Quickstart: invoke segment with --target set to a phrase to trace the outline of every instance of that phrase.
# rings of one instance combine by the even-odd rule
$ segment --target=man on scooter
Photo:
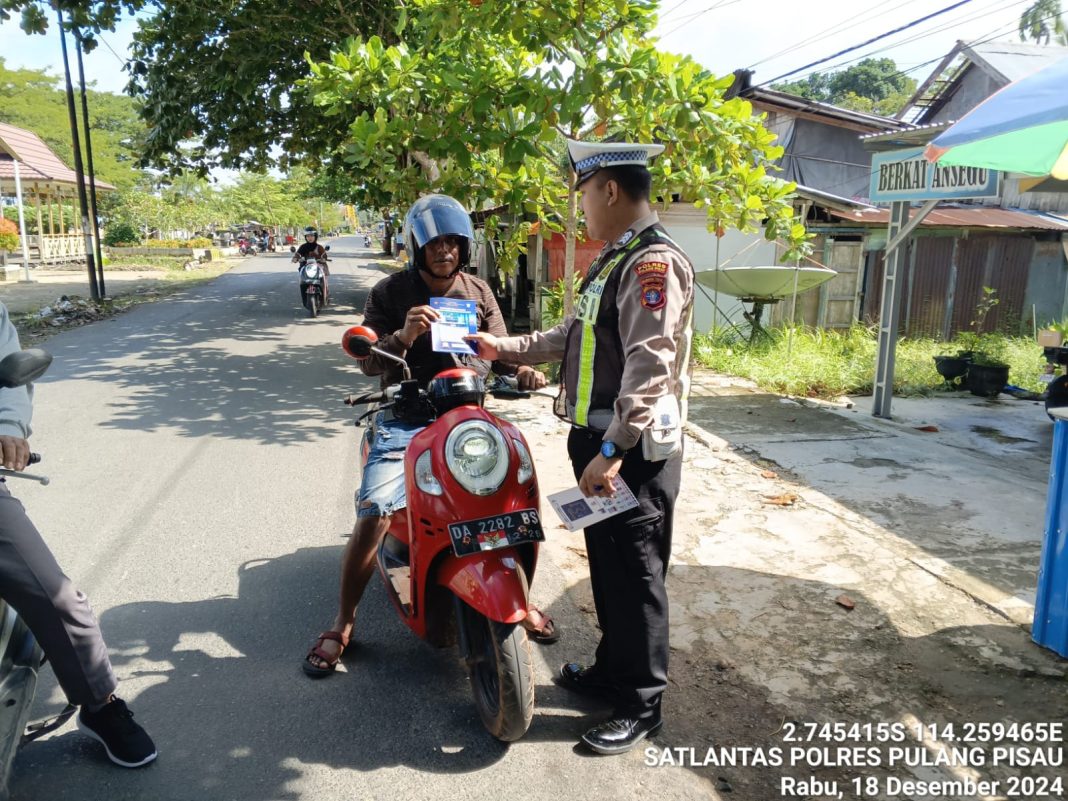
[[[114,695],[117,683],[97,621],[85,595],[76,589],[62,570],[22,506],[0,478],[0,595],[25,621],[48,658],[59,683],[71,704],[82,707],[76,721],[80,730],[102,743],[110,760],[123,767],[136,768],[151,762],[158,756],[153,741],[133,717],[125,702]],[[8,470],[22,470],[28,465],[32,391],[30,387],[0,388],[0,461]],[[0,302],[0,359],[20,349],[19,339],[5,306]]]
[[[323,305],[329,305],[329,290],[328,286],[329,270],[326,249],[318,243],[318,230],[313,226],[307,226],[304,230],[305,241],[294,253],[292,262],[296,263],[304,257],[315,258],[319,263],[323,273],[323,290],[324,294]]]
[[[425,386],[439,371],[458,366],[471,367],[484,378],[492,368],[500,374],[516,376],[521,389],[535,389],[546,385],[545,375],[531,368],[495,363],[476,357],[433,351],[429,328],[439,315],[429,304],[430,297],[450,297],[476,301],[480,329],[500,337],[507,336],[504,321],[491,289],[483,280],[461,271],[469,264],[474,231],[467,210],[451,197],[431,194],[416,201],[405,219],[404,236],[410,258],[408,269],[385,278],[372,289],[366,301],[363,324],[378,333],[378,347],[406,359],[413,378]],[[373,572],[377,547],[389,528],[391,516],[406,507],[402,456],[411,440],[423,427],[388,418],[380,412],[369,431],[374,433],[356,500],[357,522],[343,556],[339,609],[332,628],[322,633],[301,664],[308,676],[319,677],[332,674],[351,635],[357,605]],[[560,636],[551,619],[532,606],[524,625],[534,642],[551,643]],[[359,363],[366,375],[380,375],[383,388],[402,380],[399,366],[374,354]]]

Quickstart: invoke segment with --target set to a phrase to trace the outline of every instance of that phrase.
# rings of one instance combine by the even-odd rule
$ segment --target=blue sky
[[[856,0],[850,4],[835,0],[707,0],[662,0],[659,33],[663,49],[688,54],[719,75],[755,65],[757,82],[765,81],[953,4],[953,0]],[[971,0],[961,7],[817,68],[825,71],[868,55],[893,58],[903,69],[916,68],[911,74],[922,80],[935,65],[916,66],[939,58],[952,48],[957,39],[971,41],[992,36],[1017,41],[1016,24],[1020,14],[1034,0]],[[9,65],[47,69],[61,75],[60,44],[54,25],[46,36],[29,36],[23,33],[15,20],[0,24],[0,52]],[[101,90],[120,92],[126,83],[119,56],[124,59],[137,21],[127,17],[114,32],[103,35],[118,56],[102,44],[86,58],[86,75]]]

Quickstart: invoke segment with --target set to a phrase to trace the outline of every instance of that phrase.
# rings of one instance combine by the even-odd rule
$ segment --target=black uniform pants
[[[62,571],[52,553],[27,515],[20,501],[13,497],[4,484],[0,482],[0,596],[23,618],[48,658],[58,681],[71,704],[78,705],[101,702],[115,690],[117,684],[99,626],[85,595],[74,588],[69,578]]]
[[[619,475],[638,500],[640,506],[585,529],[592,591],[602,635],[592,669],[599,678],[612,684],[617,694],[617,715],[649,717],[659,712],[660,696],[666,688],[669,650],[669,614],[665,580],[670,556],[673,509],[680,487],[682,455],[657,463],[643,459],[640,443],[625,455]],[[603,433],[572,427],[567,444],[576,479],[580,478],[587,465],[599,453]]]

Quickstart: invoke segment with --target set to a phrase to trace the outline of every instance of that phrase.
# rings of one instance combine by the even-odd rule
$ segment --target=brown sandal
[[[557,642],[560,636],[559,631],[555,625],[553,619],[534,606],[530,604],[527,617],[523,620],[523,625],[528,633],[528,638],[534,642],[541,644],[549,644]],[[539,626],[536,621],[539,617],[542,622]]]
[[[303,670],[308,676],[319,678],[329,675],[334,672],[344,650],[349,645],[349,638],[339,632],[328,630],[320,634],[315,645],[309,651],[302,663]],[[341,645],[341,649],[335,656],[323,650],[321,646],[326,639],[337,642]],[[310,659],[313,655],[326,663],[326,667],[321,667],[311,663]]]

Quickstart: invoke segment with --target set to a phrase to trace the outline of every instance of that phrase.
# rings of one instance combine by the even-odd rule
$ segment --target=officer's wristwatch
[[[625,455],[625,450],[620,448],[613,442],[605,440],[601,443],[600,452],[605,459],[621,458]]]

